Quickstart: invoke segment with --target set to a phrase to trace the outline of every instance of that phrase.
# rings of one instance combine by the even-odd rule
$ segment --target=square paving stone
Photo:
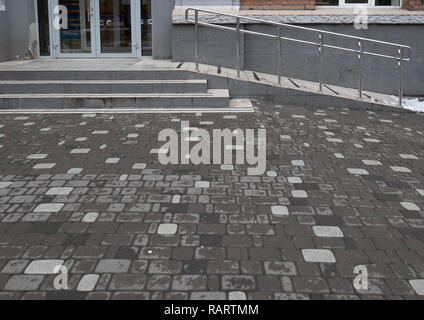
[[[89,292],[94,290],[99,278],[99,275],[95,274],[87,274],[82,277],[77,287],[77,291]]]
[[[414,280],[410,280],[409,282],[412,287],[417,294],[420,295],[424,295],[424,279],[418,279]]]
[[[413,172],[408,168],[406,167],[394,166],[389,167],[395,172],[404,173],[409,173]]]
[[[44,276],[42,275],[13,275],[6,284],[4,289],[10,291],[34,291],[38,289],[44,278]]]
[[[128,271],[130,266],[131,261],[130,260],[118,259],[103,259],[105,260],[100,260],[96,268],[96,272],[99,273],[124,273]]]
[[[347,169],[349,173],[356,175],[369,175],[369,172],[367,170],[359,168],[349,168]]]
[[[289,215],[289,211],[287,207],[285,206],[272,206],[271,209],[273,215],[278,215],[285,216]]]
[[[46,213],[53,212],[59,212],[64,206],[64,204],[62,203],[44,203],[46,204],[41,204],[37,206],[34,210],[34,212],[48,212]]]
[[[207,278],[206,276],[196,275],[179,275],[174,277],[172,284],[172,289],[174,290],[189,291],[201,291],[206,289],[207,287]]]
[[[24,274],[54,274],[55,268],[59,269],[59,267],[63,265],[64,261],[65,260],[36,260],[31,262],[25,270]]]
[[[68,195],[72,192],[73,188],[69,187],[56,187],[49,189],[46,193],[46,195]]]
[[[343,237],[343,233],[339,227],[333,226],[313,226],[313,230],[316,236],[319,237]]]
[[[303,249],[302,252],[305,261],[308,262],[312,262],[331,263],[335,263],[336,261],[334,254],[330,250],[324,249]]]
[[[178,227],[178,225],[176,224],[160,224],[158,228],[158,234],[163,235],[171,235],[176,234]]]
[[[247,298],[246,293],[245,293],[241,291],[231,291],[233,292],[229,292],[229,297],[228,295],[229,300],[247,300]]]
[[[412,211],[420,211],[420,209],[415,203],[409,202],[400,202],[401,206],[407,210]]]

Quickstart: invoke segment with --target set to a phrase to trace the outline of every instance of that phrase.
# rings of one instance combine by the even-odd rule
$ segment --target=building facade
[[[185,8],[192,6],[211,7],[215,10],[256,17],[266,20],[292,24],[408,45],[413,48],[413,57],[405,68],[405,95],[424,95],[424,0],[0,0],[0,61],[19,59],[106,58],[170,59],[176,61],[194,61],[194,26],[185,21]],[[202,28],[200,32],[201,41],[200,56],[201,62],[220,66],[235,67],[235,39],[232,33]],[[245,36],[242,40],[243,69],[276,73],[275,43],[269,40]],[[316,75],[319,57],[315,48],[302,48],[288,43],[283,45],[284,72],[288,75],[308,80]],[[331,70],[326,79],[327,83],[356,86],[358,60],[356,56],[346,57],[337,52],[326,52]],[[392,62],[386,64],[370,60],[365,65],[365,84],[370,90],[395,94],[397,90],[389,80],[398,75],[397,65]],[[264,32],[275,33],[275,28],[255,23],[243,22],[242,28]],[[234,24],[233,20],[211,15],[208,21],[219,24]],[[353,27],[360,17],[359,22],[366,22],[366,26]],[[302,38],[304,34],[292,32],[293,37]]]

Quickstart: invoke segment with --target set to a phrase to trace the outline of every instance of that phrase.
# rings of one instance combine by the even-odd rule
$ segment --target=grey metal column
[[[363,57],[364,47],[363,40],[360,40],[359,43],[360,51],[359,56],[360,62],[359,81],[359,97],[362,101],[363,93]]]
[[[199,71],[199,27],[198,23],[199,21],[198,10],[195,10],[195,31],[196,37],[195,52],[196,70],[198,73]]]
[[[278,29],[278,39],[277,43],[278,47],[277,49],[278,59],[278,84],[281,85],[282,64],[281,57],[281,47],[282,43],[281,34],[281,26],[279,26]]]
[[[323,35],[320,31],[319,35],[320,45],[320,66],[319,85],[319,91],[322,92],[323,90],[323,79],[324,55],[323,56],[324,50],[324,42]]]
[[[241,42],[240,25],[240,18],[237,18],[237,33],[236,31],[237,37],[237,75],[239,79],[240,77],[241,59]]]
[[[403,52],[403,48],[399,47],[399,57],[400,55],[399,64],[399,70],[400,74],[399,81],[399,106],[402,107],[403,103],[402,101],[403,97],[403,57],[404,59]]]

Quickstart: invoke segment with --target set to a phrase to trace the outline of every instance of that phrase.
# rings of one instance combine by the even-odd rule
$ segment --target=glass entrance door
[[[146,0],[52,0],[51,11],[53,15],[51,19],[54,43],[53,58],[80,58],[103,57],[117,58],[126,57],[141,57],[145,55],[151,55],[151,43],[147,40],[151,39],[150,14],[150,0],[148,6],[144,4],[145,13],[142,20],[141,3]],[[142,34],[142,27],[140,21],[147,22]],[[146,50],[142,50],[142,45],[146,45]]]
[[[135,0],[97,0],[98,7],[97,14],[97,25],[98,29],[97,36],[98,41],[97,54],[99,56],[114,56],[119,57],[128,56],[130,57],[135,56],[136,43],[135,24]]]
[[[76,55],[83,57],[90,57],[94,56],[93,33],[94,35],[94,11],[93,0],[56,0],[54,10],[54,26],[56,33],[55,49],[57,57],[72,57]]]

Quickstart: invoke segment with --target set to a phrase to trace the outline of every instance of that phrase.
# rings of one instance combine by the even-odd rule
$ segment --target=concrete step
[[[17,94],[21,93],[46,94],[108,94],[113,93],[126,94],[135,93],[139,94],[150,93],[207,93],[208,83],[206,79],[189,80],[17,80],[0,81],[0,94]]]
[[[229,91],[224,89],[211,89],[204,93],[183,93],[173,94],[169,93],[129,94],[29,94],[0,94],[0,109],[14,109],[18,108],[29,109],[57,109],[86,108],[91,109],[106,108],[182,108],[229,108]]]
[[[193,73],[177,69],[153,70],[124,70],[119,70],[0,70],[0,81],[23,81],[46,80],[125,80],[184,80],[193,79]]]

